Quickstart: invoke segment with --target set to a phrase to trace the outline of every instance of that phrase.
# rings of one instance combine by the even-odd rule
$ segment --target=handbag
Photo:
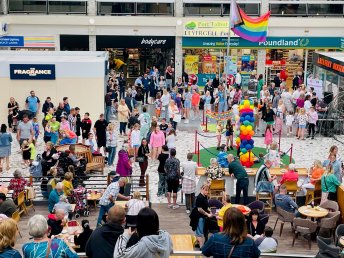
[[[145,158],[141,156],[142,157],[136,157],[135,161],[141,163],[143,163],[145,160]]]
[[[181,115],[179,114],[175,114],[173,120],[175,122],[179,123],[181,120]]]

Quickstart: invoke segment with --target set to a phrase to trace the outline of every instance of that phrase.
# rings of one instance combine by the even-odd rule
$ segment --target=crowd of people
[[[177,127],[179,123],[200,118],[200,107],[209,112],[227,113],[236,109],[242,99],[250,97],[254,98],[254,129],[257,134],[266,125],[262,132],[264,137],[267,151],[263,165],[257,170],[254,187],[256,192],[271,192],[274,197],[274,203],[269,204],[297,214],[298,206],[286,192],[285,181],[297,181],[303,192],[314,188],[317,181],[321,182],[324,200],[336,200],[336,190],[342,181],[342,166],[336,146],[331,147],[328,159],[323,162],[315,161],[306,180],[299,180],[295,164],[290,164],[280,181],[269,173],[270,168],[281,166],[281,159],[273,134],[282,132],[285,123],[288,136],[294,134],[297,139],[315,138],[317,119],[326,109],[316,95],[313,88],[306,88],[296,79],[293,93],[287,88],[280,73],[269,88],[264,82],[262,75],[252,75],[251,79],[257,82],[257,90],[253,93],[242,91],[241,76],[239,71],[232,82],[224,75],[208,80],[202,93],[197,84],[197,78],[184,73],[174,85],[172,80],[173,68],[166,70],[166,80],[154,66],[136,80],[133,85],[129,84],[123,73],[117,75],[111,71],[104,100],[105,111],[94,124],[91,120],[89,111],[85,110],[82,117],[80,108],[71,106],[66,96],[56,107],[48,96],[41,108],[41,101],[32,90],[25,102],[25,109],[20,111],[20,106],[13,97],[8,104],[8,127],[2,123],[0,130],[0,171],[10,169],[11,144],[15,134],[21,150],[23,169],[29,168],[32,173],[37,157],[36,145],[40,137],[45,143],[45,149],[42,155],[41,170],[38,174],[43,196],[48,199],[48,218],[38,214],[30,218],[28,228],[33,241],[25,244],[22,249],[23,257],[37,257],[41,254],[54,257],[77,257],[76,253],[61,239],[54,237],[60,234],[72,214],[70,202],[74,191],[85,189],[77,171],[84,171],[85,159],[77,156],[75,143],[88,145],[93,156],[105,155],[111,181],[99,201],[99,211],[96,229],[92,230],[89,221],[82,220],[83,233],[75,235],[75,243],[81,247],[77,250],[85,253],[90,257],[168,257],[172,251],[172,240],[167,232],[160,229],[158,214],[143,202],[139,192],[134,192],[132,198],[123,194],[129,178],[137,167],[140,171],[139,186],[144,188],[147,169],[156,165],[159,177],[157,195],[160,201],[166,198],[168,209],[179,209],[177,194],[181,188],[185,195],[186,213],[190,215],[191,225],[202,253],[206,256],[221,257],[259,257],[260,252],[276,252],[278,243],[272,236],[273,230],[261,222],[261,214],[254,208],[246,217],[241,210],[232,206],[231,197],[225,194],[219,212],[215,214],[211,211],[208,196],[211,181],[222,178],[225,174],[223,168],[228,168],[228,174],[236,178],[236,191],[234,203],[239,204],[242,191],[244,205],[248,204],[249,177],[246,170],[235,156],[225,152],[236,147],[233,141],[234,112],[230,112],[224,126],[220,120],[216,126],[219,153],[218,157],[212,159],[206,173],[209,179],[201,188],[197,196],[197,163],[193,161],[193,154],[187,154],[186,161],[182,163],[176,156]],[[0,193],[0,214],[4,214],[0,223],[0,232],[6,241],[0,241],[0,254],[15,257],[21,257],[19,252],[14,249],[16,230],[16,223],[10,218],[15,210],[18,194],[31,184],[23,178],[21,170],[16,170],[7,189],[13,190],[12,200]],[[213,234],[208,240],[204,228],[208,218],[216,218],[220,233]],[[70,161],[69,166],[61,167],[60,160],[63,154],[57,152],[55,145],[71,144],[65,154]],[[126,200],[127,212],[115,203],[117,199]],[[134,216],[135,231],[126,220],[126,215]],[[222,145],[221,136],[224,129],[226,133],[226,144]],[[154,105],[155,114],[149,114],[149,105]],[[41,124],[38,119],[40,109],[43,113]],[[120,139],[124,142],[117,153],[118,143]],[[114,121],[116,116],[119,126]],[[304,134],[308,127],[308,135]]]

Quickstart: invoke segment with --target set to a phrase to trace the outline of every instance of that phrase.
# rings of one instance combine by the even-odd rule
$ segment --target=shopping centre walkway
[[[160,221],[160,228],[166,230],[171,234],[193,234],[193,233],[189,225],[189,220],[188,216],[185,212],[185,207],[181,206],[179,209],[175,210],[168,209],[166,204],[153,204],[152,207],[158,213]],[[280,223],[277,224],[274,236],[278,241],[279,244],[278,249],[278,253],[295,254],[295,258],[299,254],[316,255],[318,248],[316,243],[312,241],[312,249],[308,250],[308,242],[302,237],[296,240],[294,248],[291,245],[293,237],[290,224],[285,224],[281,238],[279,235]],[[40,214],[47,216],[48,212],[46,202],[35,205],[36,213],[31,208],[29,216],[23,216],[19,224],[19,228],[23,237],[17,237],[16,249],[21,250],[22,245],[26,242],[31,240],[29,239],[27,223],[28,219],[35,214]],[[99,207],[96,212],[92,206],[90,212],[90,216],[85,219],[90,219],[91,229],[95,228]],[[273,227],[277,217],[275,213],[272,213],[268,223],[269,226]],[[85,217],[82,217],[77,220],[80,222]]]

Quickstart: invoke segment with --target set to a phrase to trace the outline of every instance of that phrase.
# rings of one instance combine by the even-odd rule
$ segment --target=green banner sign
[[[265,42],[251,42],[241,38],[230,38],[230,47],[232,48],[269,49],[295,49],[299,48],[306,49],[339,49],[343,48],[343,38],[339,37],[268,37]],[[228,43],[228,38],[200,37],[183,37],[182,44],[184,48],[226,48]]]

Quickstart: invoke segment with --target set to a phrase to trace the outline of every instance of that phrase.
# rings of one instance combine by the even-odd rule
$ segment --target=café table
[[[240,210],[246,209],[245,210],[243,213],[245,216],[249,215],[249,214],[251,211],[252,210],[248,207],[244,205],[236,204],[232,204],[232,207],[238,208]],[[242,208],[242,209],[239,208],[243,207]]]
[[[309,205],[305,206],[300,206],[298,210],[301,215],[311,218],[312,220],[320,218],[322,218],[328,215],[328,210],[320,207],[313,207],[313,208]]]
[[[97,201],[102,197],[102,193],[100,192],[92,191],[92,192],[87,194],[87,201],[93,202],[95,210],[96,210],[97,206]]]

